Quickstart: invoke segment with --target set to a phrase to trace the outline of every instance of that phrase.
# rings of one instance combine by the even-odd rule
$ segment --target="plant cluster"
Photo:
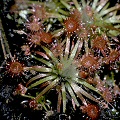
[[[70,102],[74,110],[77,108],[79,108],[93,120],[98,119],[100,113],[100,109],[104,109],[112,105],[112,103],[119,94],[120,96],[120,88],[116,83],[114,75],[120,72],[120,47],[118,35],[120,34],[120,15],[117,13],[120,9],[120,3],[112,7],[108,7],[110,6],[109,0],[95,0],[89,1],[81,0],[80,2],[76,0],[47,0],[43,2],[27,1],[21,1],[24,7],[18,6],[18,0],[15,0],[15,5],[11,7],[10,12],[16,16],[21,16],[21,26],[24,22],[24,30],[14,30],[19,34],[25,35],[27,37],[24,41],[25,44],[20,47],[25,56],[30,57],[33,61],[37,61],[37,65],[26,66],[19,62],[21,61],[12,60],[7,67],[8,71],[12,74],[13,77],[17,75],[24,74],[24,71],[30,72],[33,74],[31,78],[24,83],[19,83],[14,92],[14,96],[18,94],[24,97],[28,98],[28,103],[29,107],[35,110],[39,110],[44,109],[47,111],[51,107],[51,103],[47,96],[50,92],[52,90],[56,91],[57,99],[57,106],[56,110],[60,113],[61,112],[65,113],[67,110],[67,104]],[[109,71],[104,75],[104,69]],[[98,107],[102,105],[102,108]]]

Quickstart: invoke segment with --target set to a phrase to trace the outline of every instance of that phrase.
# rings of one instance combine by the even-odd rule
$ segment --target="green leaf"
[[[101,95],[101,94],[98,90],[98,89],[94,87],[90,84],[84,81],[84,80],[77,79],[74,81],[77,81],[75,82],[85,86],[86,87],[96,92]]]
[[[49,76],[45,77],[34,83],[29,86],[28,89],[30,89],[43,83],[49,81],[53,80],[57,77],[53,75],[54,76]]]
[[[99,16],[103,16],[113,11],[119,10],[120,9],[120,5],[119,5],[112,7],[105,10],[99,14]]]
[[[69,11],[71,9],[71,5],[67,4],[64,0],[60,0],[60,1]]]
[[[66,41],[66,45],[65,50],[64,59],[67,60],[68,58],[68,56],[70,52],[69,49],[70,51],[70,37],[67,37]]]
[[[83,8],[84,7],[86,7],[87,3],[86,4],[85,0],[81,0]]]
[[[110,3],[109,1],[108,4],[107,2],[105,6],[103,6],[103,7],[99,14],[101,14],[109,7]]]
[[[108,18],[108,19],[105,20],[106,23],[111,23],[115,24],[116,23],[120,23],[120,15],[116,15],[118,16],[113,16]]]
[[[80,6],[77,0],[72,0],[75,5],[76,9],[77,8],[80,12],[82,8]]]
[[[42,66],[33,66],[28,68],[29,70],[33,70],[39,72],[43,72],[47,73],[48,72],[52,72],[52,69],[51,68],[47,68]]]
[[[66,83],[66,87],[67,87],[69,93],[77,106],[79,106],[79,103],[75,95],[75,94],[72,89],[70,85],[71,83],[70,84]]]
[[[72,61],[74,58],[76,54],[79,44],[79,40],[78,40],[73,49],[70,55],[70,58],[68,58]]]
[[[64,83],[62,83],[62,93],[63,105],[63,110],[64,114],[66,110],[66,103],[67,99],[66,96],[66,92]]]
[[[78,87],[74,88],[74,83],[72,81],[71,86],[73,90],[77,95],[79,97],[83,104],[86,104],[86,102],[81,93],[82,92],[80,92]]]
[[[37,79],[41,79],[40,78],[48,76],[47,74],[39,74],[33,77],[27,82],[26,87],[29,85],[27,84],[29,84]]]
[[[106,1],[102,1],[102,3],[97,3],[98,6],[97,7],[95,11],[98,12],[101,10],[102,10],[102,9],[106,4],[108,1],[109,0],[104,0]]]
[[[58,92],[58,96],[57,107],[57,112],[60,113],[61,102],[62,98],[61,91]]]
[[[108,36],[113,36],[111,37],[116,36],[120,35],[120,32],[119,31],[111,30],[109,32],[110,35]]]
[[[37,102],[43,94],[44,95],[47,91],[48,91],[54,87],[56,87],[54,86],[58,83],[59,79],[60,78],[56,78],[55,80],[50,83],[52,84],[50,84],[44,89],[39,93],[35,99],[36,99]]]
[[[79,92],[88,98],[96,102],[98,102],[95,98],[88,93],[76,84],[74,83],[73,82],[72,86],[75,90],[76,89],[77,92]]]
[[[56,63],[60,62],[58,60],[50,50],[44,46],[41,47],[45,50],[45,51],[48,56]]]
[[[48,61],[42,58],[38,58],[33,55],[32,54],[32,58],[33,58],[41,62],[51,68],[53,68],[53,64],[51,63],[49,62],[51,61]]]
[[[92,4],[92,9],[96,9],[98,1],[99,0],[94,0]]]

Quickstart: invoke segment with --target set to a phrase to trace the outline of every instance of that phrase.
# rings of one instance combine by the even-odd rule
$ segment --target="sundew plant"
[[[13,94],[22,96],[28,103],[27,107],[34,110],[41,110],[46,111],[46,113],[50,110],[57,111],[57,113],[66,113],[69,105],[70,105],[75,112],[77,108],[83,112],[81,113],[86,115],[93,120],[98,120],[102,110],[108,108],[119,114],[117,110],[114,105],[115,101],[120,94],[119,83],[115,75],[120,73],[120,42],[119,38],[120,32],[120,4],[116,3],[113,7],[108,0],[56,0],[34,1],[21,1],[15,0],[15,4],[10,7],[10,11],[7,15],[8,19],[17,21],[16,23],[19,28],[13,30],[16,34],[26,36],[21,40],[23,43],[20,48],[25,57],[29,57],[28,58],[35,63],[28,66],[17,60],[8,49],[6,52],[9,52],[7,57],[3,47],[4,55],[6,59],[11,58],[10,62],[6,62],[6,67],[8,74],[12,75],[13,80],[17,76],[24,76],[26,71],[29,77],[23,81],[19,82],[14,91]],[[56,108],[52,109],[53,102],[49,99],[50,93],[56,100]],[[51,91],[55,91],[55,94],[51,94]]]

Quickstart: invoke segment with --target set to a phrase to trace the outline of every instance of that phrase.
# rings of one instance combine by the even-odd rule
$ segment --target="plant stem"
[[[11,54],[9,46],[7,40],[3,27],[1,18],[0,21],[0,28],[1,26],[0,35],[0,39],[3,52],[5,60],[6,59],[9,57],[10,57],[12,61],[13,59],[12,54]]]
[[[32,99],[36,98],[35,97],[23,94],[21,96]]]

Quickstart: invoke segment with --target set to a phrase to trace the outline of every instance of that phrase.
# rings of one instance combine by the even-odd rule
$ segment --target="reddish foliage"
[[[106,90],[104,90],[102,95],[104,99],[108,102],[112,102],[113,100],[112,92],[107,88],[104,89]]]
[[[100,114],[100,111],[98,106],[93,104],[89,104],[86,106],[81,106],[82,112],[87,114],[92,120],[97,120]]]
[[[26,23],[26,28],[30,30],[32,32],[36,32],[40,30],[41,30],[42,26],[41,22],[39,22],[36,18],[32,18],[34,19],[30,22]]]
[[[107,64],[112,63],[119,59],[120,55],[120,51],[114,50],[112,50],[109,55],[110,56],[107,56],[104,60],[105,63]]]
[[[78,24],[74,18],[70,17],[64,21],[65,28],[68,34],[69,33],[76,32],[78,28]]]
[[[36,34],[32,34],[28,35],[28,40],[29,40],[31,44],[38,45],[40,45],[41,39],[40,35],[38,34],[40,33],[34,33]]]
[[[86,55],[88,56],[84,55],[81,60],[81,65],[86,68],[87,68],[91,71],[92,69],[92,71],[98,69],[99,67],[99,63],[97,59],[92,55]]]
[[[102,36],[100,36],[96,37],[95,39],[93,39],[92,43],[92,47],[96,49],[99,49],[104,56],[106,56],[105,50],[107,50],[107,43],[106,38]]]
[[[52,35],[49,33],[44,32],[40,32],[40,37],[42,42],[43,40],[43,42],[48,44],[52,42]]]
[[[22,51],[24,51],[24,53],[26,56],[31,54],[30,49],[31,48],[27,45],[22,45],[24,46],[21,46]]]
[[[23,67],[24,65],[17,61],[12,61],[14,62],[9,62],[8,66],[7,67],[8,72],[13,76],[15,76],[20,75],[23,71]]]
[[[33,99],[29,101],[29,104],[30,108],[36,109],[38,106],[38,104],[36,100],[34,99]]]
[[[34,4],[32,7],[32,11],[33,15],[37,20],[41,20],[47,18],[46,10],[45,9],[44,5],[38,5]]]
[[[82,78],[86,78],[88,75],[88,73],[84,71],[80,71],[79,74],[80,77]]]
[[[27,88],[22,85],[23,84],[18,84],[18,86],[13,94],[15,95],[19,94],[23,95],[27,92]]]

